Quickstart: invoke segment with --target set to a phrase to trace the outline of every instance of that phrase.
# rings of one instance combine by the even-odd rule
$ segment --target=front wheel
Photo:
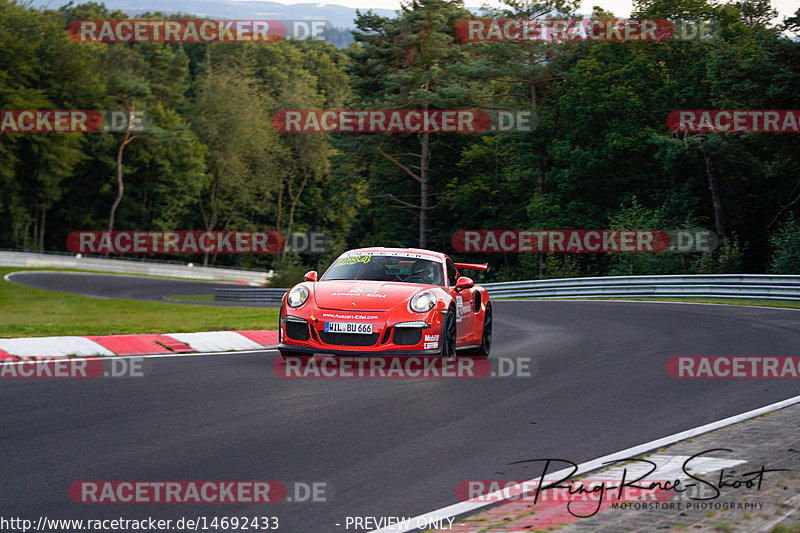
[[[490,352],[492,339],[492,307],[487,303],[484,315],[481,344],[472,351],[473,354],[483,357],[488,357]]]
[[[451,307],[446,314],[442,324],[442,327],[440,336],[441,340],[440,355],[446,358],[456,358],[456,325],[455,314]]]

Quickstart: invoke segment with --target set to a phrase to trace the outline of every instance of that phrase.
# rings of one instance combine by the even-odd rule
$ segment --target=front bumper
[[[305,346],[279,344],[277,348],[310,355],[317,353],[330,354],[340,356],[367,356],[371,355],[390,356],[419,356],[426,355],[434,356],[440,353],[438,349],[432,350],[418,350],[414,351],[402,350],[349,350],[336,347],[332,348],[325,347],[324,349]]]
[[[284,306],[281,325],[279,349],[307,354],[324,353],[339,355],[366,355],[370,354],[393,355],[435,355],[439,353],[441,328],[444,315],[436,309],[416,315],[386,311],[351,311],[321,310],[313,307],[308,309],[295,309]],[[372,334],[337,333],[324,332],[325,321],[336,322],[355,322],[372,324]],[[420,321],[426,323],[427,327],[403,327],[398,323]]]

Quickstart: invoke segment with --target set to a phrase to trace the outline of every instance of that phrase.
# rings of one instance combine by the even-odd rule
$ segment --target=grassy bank
[[[206,306],[118,299],[101,299],[30,287],[3,280],[2,276],[8,273],[23,270],[40,270],[2,267],[0,271],[0,338],[69,335],[92,335],[150,333],[166,333],[227,330],[277,329],[278,308],[228,307]]]

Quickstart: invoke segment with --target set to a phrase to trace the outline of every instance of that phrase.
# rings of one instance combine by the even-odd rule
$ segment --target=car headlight
[[[432,309],[437,304],[437,297],[430,291],[423,291],[413,297],[410,303],[411,310],[418,313],[426,312]]]
[[[294,308],[302,306],[309,298],[309,292],[307,288],[301,285],[300,285],[293,288],[290,292],[287,298],[287,302],[290,307]]]

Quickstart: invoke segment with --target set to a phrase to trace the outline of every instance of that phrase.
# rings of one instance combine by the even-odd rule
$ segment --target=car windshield
[[[340,280],[388,281],[439,285],[443,286],[443,273],[442,264],[436,261],[414,257],[398,256],[388,256],[369,254],[358,254],[338,258],[319,280],[323,281]]]

